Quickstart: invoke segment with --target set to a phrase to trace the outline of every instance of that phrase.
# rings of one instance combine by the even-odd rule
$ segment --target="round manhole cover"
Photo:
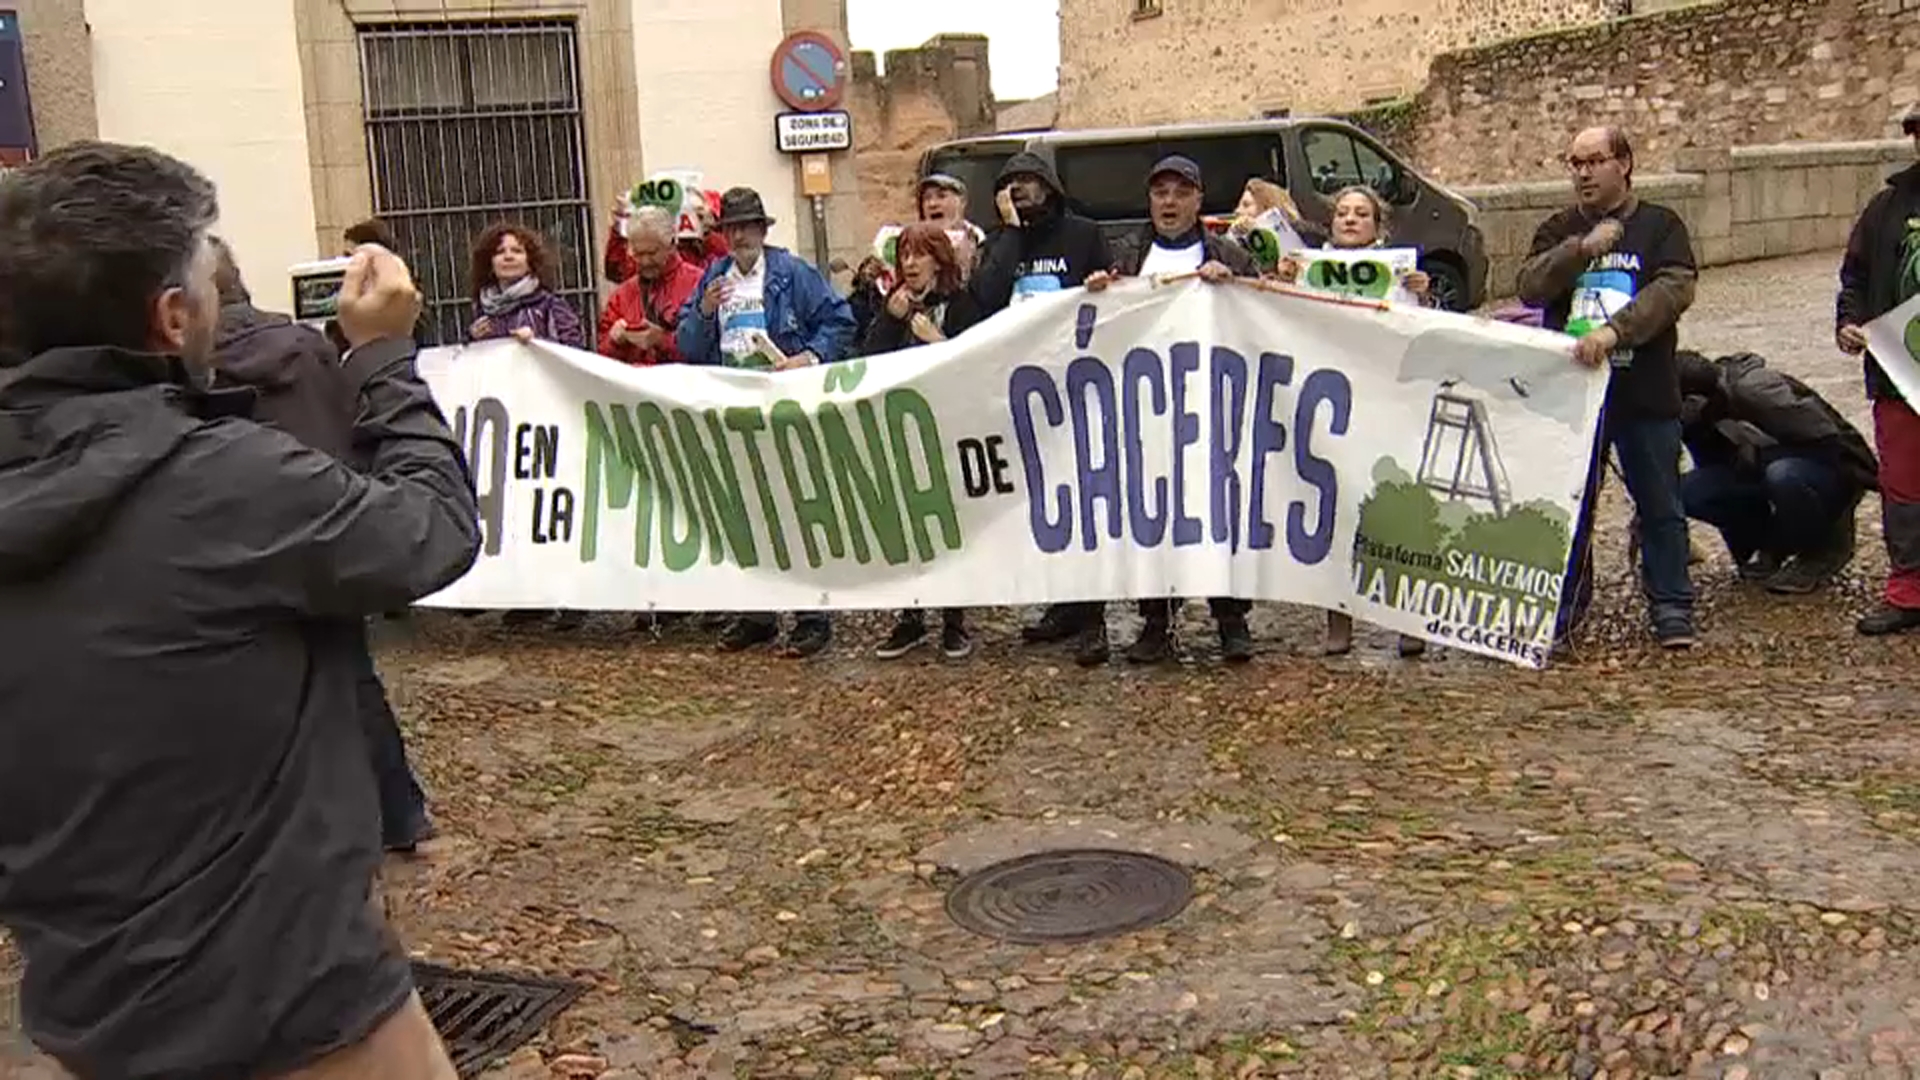
[[[1061,850],[1034,854],[989,866],[962,879],[948,894],[945,908],[952,921],[976,933],[1017,944],[1074,943],[1118,935],[1157,925],[1182,912],[1192,896],[1192,878],[1186,869],[1169,861],[1141,853],[1105,850]]]

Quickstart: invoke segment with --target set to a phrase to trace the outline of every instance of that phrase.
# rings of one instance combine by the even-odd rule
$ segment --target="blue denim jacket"
[[[809,350],[823,363],[837,362],[848,357],[857,326],[849,304],[815,268],[784,249],[771,246],[764,249],[765,271],[764,302],[768,336],[786,356]],[[715,260],[707,269],[681,314],[676,335],[679,351],[689,364],[718,365],[722,363],[718,317],[703,315],[699,303],[711,281],[733,269],[732,257]]]

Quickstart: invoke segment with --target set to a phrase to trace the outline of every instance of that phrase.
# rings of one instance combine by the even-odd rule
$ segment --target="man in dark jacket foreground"
[[[1823,398],[1795,378],[1769,368],[1759,355],[1739,354],[1714,361],[1684,349],[1676,354],[1682,393],[1683,438],[1696,467],[1682,477],[1681,496],[1688,516],[1718,527],[1743,578],[1765,584],[1770,591],[1785,594],[1809,593],[1825,585],[1850,561],[1854,552],[1855,508],[1864,493],[1875,488],[1877,463],[1863,436]]]
[[[1091,274],[1085,284],[1090,291],[1101,291],[1117,276],[1197,274],[1204,280],[1217,283],[1235,277],[1258,277],[1258,269],[1250,255],[1231,240],[1206,231],[1199,220],[1205,183],[1197,163],[1184,156],[1173,155],[1159,161],[1148,174],[1150,223],[1139,232],[1115,243],[1113,270]],[[1173,656],[1171,621],[1175,602],[1166,598],[1143,599],[1137,603],[1144,622],[1141,634],[1126,653],[1129,663],[1161,663]],[[1251,660],[1254,646],[1247,620],[1252,603],[1227,596],[1208,600],[1218,628],[1223,658],[1235,663]],[[1082,657],[1105,657],[1105,620],[1097,610],[1094,618],[1100,649],[1080,649]]]
[[[255,308],[228,244],[216,237],[210,239],[216,258],[214,282],[221,303],[210,385],[247,387],[255,394],[252,417],[342,461],[359,465],[351,455],[356,389],[348,384],[335,347],[323,334],[284,315]],[[410,852],[434,835],[424,796],[408,761],[404,740],[366,641],[365,624],[355,620],[345,625],[360,632],[362,647],[357,651],[359,711],[365,727],[379,794],[383,846],[389,851]]]
[[[996,205],[1001,217],[1001,226],[988,236],[969,284],[984,318],[1035,297],[1082,286],[1091,274],[1112,269],[1113,258],[1097,223],[1068,209],[1064,188],[1050,165],[1037,155],[1024,152],[1011,156],[996,180]],[[1023,639],[1031,644],[1050,644],[1076,639],[1076,660],[1087,667],[1105,662],[1109,653],[1102,605],[1095,603],[1052,604],[1038,622],[1023,629]]]
[[[454,1072],[411,983],[409,963],[371,894],[381,856],[374,784],[355,699],[360,639],[341,625],[435,592],[466,572],[480,544],[475,497],[461,456],[411,359],[419,296],[403,263],[378,247],[355,254],[340,300],[346,378],[360,409],[351,437],[370,462],[364,475],[282,433],[231,414],[252,396],[203,391],[219,313],[208,231],[218,215],[213,185],[187,165],[147,148],[76,142],[0,179],[0,351],[12,369],[0,373],[0,681],[0,919],[25,959],[20,1004],[24,1032],[74,1076],[134,1080],[315,1075],[450,1080]]]
[[[1835,339],[1843,352],[1864,357],[1867,391],[1873,403],[1873,424],[1880,465],[1879,488],[1882,499],[1882,528],[1890,566],[1882,604],[1857,623],[1859,634],[1877,636],[1920,629],[1920,418],[1867,350],[1865,326],[1920,294],[1920,163],[1894,174],[1868,204],[1853,229],[1840,270]],[[1916,104],[1904,118],[1903,127],[1920,157],[1920,104]]]

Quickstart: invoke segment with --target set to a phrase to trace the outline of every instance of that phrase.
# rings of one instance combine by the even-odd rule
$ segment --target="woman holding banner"
[[[965,286],[965,273],[947,228],[939,222],[923,221],[906,228],[897,239],[896,252],[900,281],[877,312],[861,348],[861,355],[874,356],[947,340],[982,320],[980,309]],[[896,659],[925,643],[928,633],[924,614],[918,609],[902,610],[892,631],[875,652],[879,659]],[[971,654],[974,646],[965,626],[965,609],[944,609],[940,649],[948,659],[961,659]]]
[[[1336,250],[1347,250],[1385,247],[1388,240],[1389,209],[1385,201],[1368,186],[1350,186],[1335,194],[1330,240],[1324,247]],[[1350,615],[1330,611],[1327,615],[1327,633],[1326,654],[1332,656],[1345,655],[1352,650],[1353,622]],[[1416,268],[1401,275],[1401,283],[1422,305],[1429,306],[1433,303],[1428,277]],[[1420,638],[1402,635],[1397,645],[1401,657],[1414,657],[1425,653],[1426,643]],[[1276,275],[1283,281],[1297,281],[1302,269],[1299,259],[1282,259]]]
[[[469,328],[470,343],[512,337],[525,344],[539,338],[582,350],[588,347],[581,318],[571,305],[549,289],[546,283],[559,280],[551,255],[542,234],[525,226],[502,223],[483,231],[472,251],[470,278],[477,316]],[[503,625],[511,628],[532,625],[553,617],[555,629],[572,630],[585,623],[585,612],[518,609],[505,613]]]
[[[535,230],[517,224],[495,224],[481,234],[473,249],[470,276],[477,317],[470,326],[469,341],[478,342],[511,336],[525,343],[539,338],[581,350],[588,347],[581,318],[571,305],[548,287],[559,278],[545,238]]]

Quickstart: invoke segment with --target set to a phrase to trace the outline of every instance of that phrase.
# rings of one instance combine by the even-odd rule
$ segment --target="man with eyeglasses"
[[[1667,649],[1691,648],[1695,638],[1687,524],[1680,493],[1681,395],[1676,357],[1678,321],[1694,300],[1697,266],[1685,222],[1671,209],[1639,199],[1632,189],[1634,152],[1624,131],[1598,126],[1577,133],[1565,157],[1578,201],[1541,224],[1517,280],[1520,299],[1544,310],[1544,326],[1575,337],[1574,359],[1582,365],[1611,370],[1597,453],[1588,481],[1555,635],[1563,645],[1591,600],[1593,514],[1604,471],[1605,448],[1613,448],[1637,513],[1642,540],[1641,565],[1655,640]]]
[[[1857,632],[1871,637],[1920,630],[1920,418],[1868,352],[1864,326],[1920,294],[1920,163],[1893,174],[1866,207],[1854,227],[1840,270],[1836,335],[1838,345],[1847,354],[1863,356],[1878,451],[1883,534],[1888,553],[1889,573],[1881,606],[1858,621]],[[1916,156],[1920,156],[1920,103],[1905,114],[1901,130],[1914,140]]]

